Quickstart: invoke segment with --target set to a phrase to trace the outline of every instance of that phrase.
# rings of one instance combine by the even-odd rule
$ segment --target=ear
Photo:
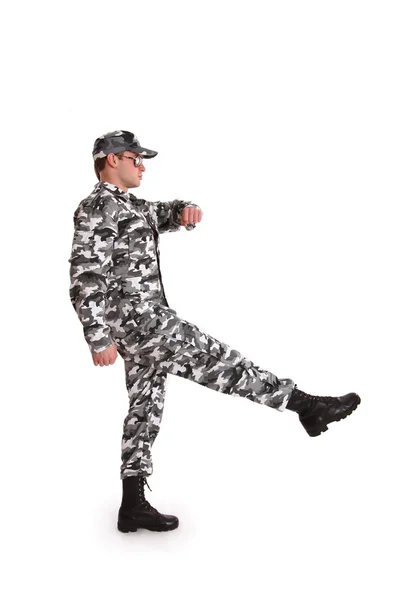
[[[117,162],[117,160],[115,154],[111,153],[109,153],[106,158],[107,162],[110,166],[116,166]]]

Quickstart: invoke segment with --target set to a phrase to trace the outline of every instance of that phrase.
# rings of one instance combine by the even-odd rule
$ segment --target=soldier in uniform
[[[170,202],[149,202],[133,195],[127,189],[139,187],[145,170],[144,161],[156,156],[158,152],[142,147],[135,135],[129,131],[117,130],[101,136],[95,140],[93,151],[94,167],[98,181],[89,196],[80,202],[74,214],[74,234],[70,259],[70,298],[81,324],[95,366],[113,365],[119,353],[124,361],[126,386],[129,400],[129,409],[123,425],[121,465],[122,500],[118,515],[118,530],[126,532],[144,528],[155,531],[164,531],[176,528],[179,523],[177,516],[159,513],[144,497],[144,486],[153,470],[151,449],[159,430],[162,418],[167,373],[183,377],[222,393],[241,396],[279,411],[292,410],[298,414],[300,422],[310,436],[316,436],[328,429],[328,423],[341,420],[353,412],[360,402],[360,397],[353,392],[340,397],[312,396],[301,391],[291,379],[281,378],[255,364],[235,349],[213,337],[179,316],[168,304],[163,286],[160,267],[159,234],[179,231],[182,226],[193,230],[204,214],[198,205],[177,199]]]

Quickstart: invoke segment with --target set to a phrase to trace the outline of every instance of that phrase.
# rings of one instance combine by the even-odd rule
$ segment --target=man
[[[80,202],[74,214],[74,236],[70,261],[70,298],[82,324],[85,338],[96,366],[114,365],[118,352],[124,360],[126,385],[129,398],[129,410],[123,426],[121,475],[123,494],[118,516],[118,530],[126,532],[144,528],[156,531],[175,529],[179,523],[177,516],[160,514],[144,497],[145,478],[153,472],[151,449],[159,430],[163,412],[166,377],[169,372],[223,393],[244,397],[281,411],[288,409],[298,413],[300,421],[310,436],[316,436],[328,429],[327,424],[345,418],[359,405],[361,399],[355,392],[339,397],[312,396],[300,391],[291,379],[281,379],[256,365],[233,348],[202,331],[193,324],[183,319],[168,305],[161,277],[159,247],[159,233],[178,231],[183,226],[194,228],[202,219],[202,209],[195,204],[179,200],[151,203],[128,192],[128,188],[139,188],[145,171],[144,160],[154,158],[158,153],[141,146],[136,136],[128,131],[117,130],[98,137],[94,143],[93,156],[98,182],[89,196]]]

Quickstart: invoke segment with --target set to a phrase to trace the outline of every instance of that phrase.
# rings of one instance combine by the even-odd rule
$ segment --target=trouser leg
[[[120,474],[122,479],[129,476],[148,476],[152,474],[153,468],[151,453],[151,449],[159,430],[163,413],[167,373],[161,371],[154,365],[140,365],[133,361],[129,354],[123,353],[125,368],[126,387],[128,391],[129,403],[128,413],[124,421],[121,448],[121,465]]]
[[[138,327],[121,340],[123,351],[134,363],[144,366],[154,366],[160,371],[180,376],[220,392],[245,397],[255,402],[266,405],[281,411],[285,409],[295,385],[291,379],[280,379],[272,373],[258,366],[229,345],[220,341],[201,330],[195,325],[179,317],[174,309],[156,304],[138,323]]]

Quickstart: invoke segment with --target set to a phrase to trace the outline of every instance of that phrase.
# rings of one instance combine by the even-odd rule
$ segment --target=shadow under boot
[[[328,423],[341,420],[345,418],[353,412],[361,402],[360,396],[355,393],[350,393],[340,397],[318,396],[312,396],[298,389],[296,384],[286,406],[286,408],[299,414],[299,420],[310,436],[315,437],[328,430]]]
[[[178,527],[179,521],[176,516],[163,514],[158,511],[145,499],[144,492],[144,482],[151,489],[144,477],[138,476],[130,476],[122,479],[123,487],[123,496],[121,505],[118,514],[118,530],[125,533],[137,531],[138,527],[154,531],[165,531],[174,529]]]

